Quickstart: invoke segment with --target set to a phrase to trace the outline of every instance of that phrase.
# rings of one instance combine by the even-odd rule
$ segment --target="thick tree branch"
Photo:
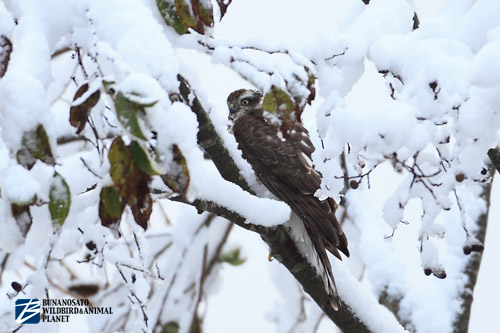
[[[385,291],[383,291],[380,296],[379,299],[379,303],[383,305],[390,311],[391,311],[396,318],[402,326],[406,329],[408,329],[409,322],[403,318],[401,318],[399,314],[401,301],[402,301],[402,297],[395,297],[390,295]]]
[[[188,203],[184,198],[178,197],[174,199],[194,206],[200,211],[207,211],[223,217],[248,230],[258,233],[270,248],[273,256],[286,267],[329,318],[344,332],[371,332],[368,328],[355,314],[351,309],[342,302],[338,311],[334,311],[330,305],[324,286],[323,280],[318,274],[315,268],[308,263],[301,254],[296,245],[283,226],[279,226],[271,228],[247,223],[245,218],[213,202],[200,200]],[[191,108],[198,118],[199,126],[198,141],[201,147],[209,154],[222,176],[227,180],[237,184],[250,193],[254,193],[242,177],[240,172],[215,129],[208,115],[190,88],[188,83],[183,77],[179,75],[181,97]]]
[[[307,262],[297,248],[295,243],[286,231],[284,227],[280,226],[272,228],[246,223],[246,219],[237,213],[233,212],[222,206],[210,201],[196,200],[192,202],[187,202],[181,197],[177,197],[173,199],[194,206],[200,211],[208,211],[231,221],[239,226],[251,231],[257,232],[271,249],[272,256],[285,266],[297,280],[301,284],[303,288],[320,307],[327,316],[344,332],[371,332],[368,328],[355,314],[352,310],[341,301],[341,304],[338,311],[334,311],[330,304],[324,288],[324,284],[322,279],[317,273],[316,269]]]
[[[468,278],[468,280],[462,293],[461,298],[463,301],[461,314],[457,318],[454,324],[454,332],[468,332],[469,323],[472,303],[473,303],[473,293],[479,272],[483,252],[472,252],[469,259],[464,272]],[[482,192],[480,196],[486,203],[486,209],[484,213],[480,215],[476,223],[478,228],[473,235],[478,241],[484,244],[486,235],[491,194],[492,182],[482,185]],[[488,155],[498,171],[500,159],[500,154],[498,148],[489,150]],[[494,170],[491,175],[494,176]]]
[[[190,94],[195,94],[191,90],[187,81],[181,76],[181,75],[177,75],[180,82],[180,92],[182,97],[186,104],[188,104],[197,117],[199,125],[198,139],[198,143],[211,158],[220,173],[224,179],[231,181],[237,184],[246,191],[254,194],[245,180],[239,171],[239,170],[222,141],[211,121],[207,112],[205,111],[197,97]]]

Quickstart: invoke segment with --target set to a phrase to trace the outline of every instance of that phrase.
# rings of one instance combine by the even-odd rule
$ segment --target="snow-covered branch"
[[[483,251],[477,251],[471,252],[471,249],[464,248],[464,253],[468,253],[469,257],[464,272],[467,277],[467,282],[460,296],[462,300],[462,312],[457,317],[454,322],[454,331],[459,332],[468,332],[472,303],[473,305],[473,293],[477,280],[483,254]],[[492,183],[482,184],[480,198],[486,202],[486,210],[478,216],[476,221],[477,229],[472,234],[473,238],[479,242],[475,244],[484,244],[485,241],[489,215],[490,213],[491,195]],[[496,171],[490,171],[493,177]],[[491,149],[488,154],[491,159]]]

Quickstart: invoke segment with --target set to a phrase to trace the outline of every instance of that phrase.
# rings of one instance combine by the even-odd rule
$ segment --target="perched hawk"
[[[262,108],[262,94],[254,90],[239,89],[233,92],[228,96],[227,103],[230,111],[229,118],[233,123],[232,130],[243,156],[250,164],[258,177],[271,193],[288,204],[292,210],[302,221],[309,237],[319,266],[332,307],[336,310],[339,304],[336,288],[330,262],[327,255],[326,249],[341,260],[338,249],[348,257],[347,239],[335,216],[336,202],[331,198],[321,201],[314,195],[320,187],[321,181],[321,175],[312,167],[311,156],[315,148],[309,138],[308,132],[297,120],[286,133],[281,133],[279,121]]]

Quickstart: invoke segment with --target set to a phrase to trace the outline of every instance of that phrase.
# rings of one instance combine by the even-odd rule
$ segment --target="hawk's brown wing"
[[[233,126],[233,132],[245,159],[250,163],[260,180],[274,195],[288,204],[291,208],[302,220],[323,267],[331,279],[331,289],[335,288],[331,267],[326,254],[326,249],[340,259],[339,249],[348,257],[347,240],[335,216],[335,202],[331,198],[321,201],[313,195],[320,188],[321,177],[312,167],[308,161],[311,157],[314,147],[309,139],[307,131],[298,123],[291,129],[288,139],[279,138],[277,128],[269,124],[257,113],[249,113],[239,118]]]

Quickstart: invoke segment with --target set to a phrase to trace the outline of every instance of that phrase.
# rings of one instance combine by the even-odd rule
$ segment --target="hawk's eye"
[[[244,99],[240,102],[242,103],[240,104],[245,106],[249,104],[249,100],[248,99]]]

